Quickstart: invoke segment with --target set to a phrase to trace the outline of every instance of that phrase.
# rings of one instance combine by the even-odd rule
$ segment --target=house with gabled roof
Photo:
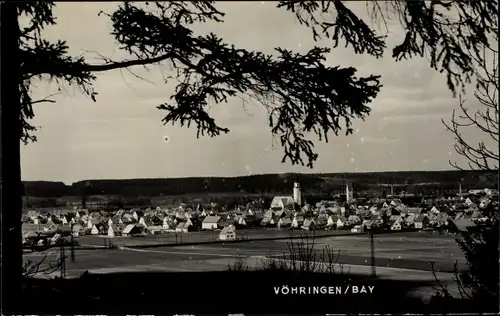
[[[474,220],[480,218],[482,215],[480,211],[473,211],[471,215],[471,218]]]
[[[453,220],[449,220],[448,224],[449,222],[448,228],[452,231],[458,232],[462,232],[466,231],[471,228],[476,226],[476,225],[471,219],[467,219],[463,218],[464,219]]]
[[[358,233],[363,232],[365,227],[362,225],[355,225],[351,230],[351,232],[356,233]]]
[[[416,216],[414,215],[410,215],[406,217],[404,221],[405,226],[409,227],[413,227],[414,225],[415,220]]]
[[[133,219],[137,222],[140,218],[144,216],[144,211],[137,209],[135,209],[132,214]]]
[[[279,228],[287,228],[291,227],[292,223],[292,219],[288,217],[282,217],[281,219],[280,217],[277,226]]]
[[[393,231],[400,231],[402,229],[401,222],[396,220],[393,221],[389,220],[390,228]]]
[[[400,203],[396,205],[395,208],[397,211],[401,212],[405,212],[406,208],[407,209],[406,205],[402,204],[404,203]]]
[[[353,225],[356,225],[361,224],[361,219],[356,215],[350,215],[348,219],[348,222]]]
[[[294,201],[293,196],[275,196],[271,202],[271,208],[274,209],[284,209],[288,206],[290,205],[294,205],[295,202]]]
[[[73,224],[72,235],[76,237],[81,236],[85,234],[85,227],[79,224],[75,224],[74,226]]]
[[[211,215],[204,218],[202,222],[202,229],[207,230],[221,229],[222,228],[226,226],[227,222],[220,216],[215,215]]]
[[[348,226],[349,226],[349,222],[348,221],[345,217],[341,216],[340,216],[337,221],[336,226],[337,229],[342,228]]]
[[[93,235],[98,235],[99,233],[99,227],[98,229],[97,224],[94,224],[91,229],[91,232],[89,232]]]
[[[260,226],[264,226],[262,227],[268,226],[272,219],[272,217],[266,217],[268,216],[264,217],[263,217],[260,222]]]
[[[149,234],[154,235],[159,234],[163,232],[163,227],[160,225],[156,225],[152,224],[154,225],[149,225],[146,229],[146,230]]]
[[[163,214],[158,213],[153,216],[152,215],[151,222],[156,225],[160,225],[162,224],[165,217],[165,215]]]
[[[70,222],[71,218],[68,216],[64,214],[62,214],[59,218],[60,221],[62,225],[66,225]]]
[[[246,222],[243,216],[239,215],[238,215],[234,218],[234,222],[235,226],[239,227],[243,227],[246,226]]]
[[[33,219],[32,217],[33,224],[38,225],[46,224],[47,222],[46,218],[44,218],[44,217],[40,215],[36,215]]]
[[[314,219],[305,219],[301,227],[302,230],[316,230],[317,226],[316,228],[317,225]]]
[[[145,219],[145,217],[141,217],[138,222],[138,224],[143,226],[146,227],[148,226],[148,224]]]
[[[292,228],[297,229],[301,227],[305,221],[304,216],[294,216],[292,220],[291,226]]]
[[[374,226],[374,222],[370,219],[366,219],[362,221],[361,226],[365,229],[371,229],[372,226]]]
[[[321,215],[314,219],[316,226],[317,229],[325,228],[328,222],[328,216],[321,216]]]
[[[120,235],[120,231],[118,227],[114,224],[112,224],[108,226],[107,235],[109,237],[114,237]]]
[[[414,221],[414,228],[419,229],[423,229],[428,227],[429,223],[429,219],[428,217],[423,215],[420,215],[416,217]]]
[[[328,228],[332,228],[336,227],[337,223],[337,221],[339,217],[338,215],[330,215],[327,220],[326,227]]]
[[[92,229],[95,225],[99,223],[97,220],[89,219],[86,223],[87,229]]]
[[[165,230],[175,229],[176,225],[176,224],[172,219],[167,216],[165,216],[161,227]]]
[[[179,222],[175,228],[175,232],[187,233],[188,232],[189,224],[186,222]]]
[[[435,221],[436,221],[439,226],[446,226],[449,218],[449,215],[446,213],[439,213],[437,217]]]
[[[235,226],[231,225],[228,225],[222,229],[219,235],[219,239],[222,240],[230,241],[231,240],[235,240],[236,238],[236,230]]]
[[[416,216],[420,215],[423,209],[424,208],[418,207],[414,207],[406,209],[408,210],[408,215],[416,215]]]
[[[135,223],[136,224],[129,224],[123,229],[122,234],[124,236],[132,236],[136,235],[143,234],[145,229],[142,225],[139,225]]]

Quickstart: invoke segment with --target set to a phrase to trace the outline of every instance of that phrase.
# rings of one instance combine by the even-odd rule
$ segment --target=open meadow
[[[267,256],[279,256],[287,253],[290,240],[257,240],[239,243],[185,245],[158,247],[145,249],[122,247],[115,249],[105,249],[87,250],[75,248],[75,263],[68,259],[66,263],[66,270],[69,275],[77,275],[87,270],[98,273],[133,271],[217,271],[226,269],[237,258],[243,258],[254,263]],[[377,267],[427,271],[431,273],[431,261],[435,261],[436,270],[442,272],[452,272],[453,265],[457,260],[460,268],[465,268],[465,258],[451,236],[436,236],[429,233],[400,233],[376,236],[374,241],[375,255],[375,263]],[[366,266],[371,265],[370,239],[365,235],[358,236],[346,236],[316,237],[314,241],[314,249],[319,255],[325,246],[331,247],[338,255],[338,264]],[[25,253],[24,260],[36,260],[47,254],[47,262],[55,261],[60,254],[59,249],[53,248],[44,252],[34,253]],[[294,243],[301,242],[297,238]],[[69,256],[69,248],[65,254]]]
[[[220,231],[194,231],[196,232],[180,233],[170,232],[154,235],[148,235],[141,237],[124,237],[120,236],[110,238],[106,236],[98,236],[88,235],[77,237],[76,240],[80,246],[93,246],[102,247],[111,244],[115,246],[136,247],[143,247],[163,245],[178,245],[196,243],[211,243],[219,241],[219,237]],[[355,235],[360,233],[351,233],[346,230],[331,231],[319,230],[312,232],[297,230],[293,230],[285,229],[281,230],[273,229],[258,228],[254,229],[241,229],[236,231],[236,237],[240,240],[282,239],[287,240],[288,237],[298,238],[302,236],[331,236],[351,234]]]

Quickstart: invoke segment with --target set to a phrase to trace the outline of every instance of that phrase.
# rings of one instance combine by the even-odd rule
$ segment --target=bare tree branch
[[[475,73],[477,81],[474,97],[476,111],[471,111],[466,105],[467,100],[460,96],[458,114],[454,110],[450,122],[442,121],[448,131],[452,133],[455,139],[454,147],[456,152],[467,160],[469,169],[477,170],[498,171],[499,163],[499,99],[498,89],[499,87],[497,45],[491,47],[483,46],[482,58],[475,58],[476,68]],[[481,132],[480,140],[476,143],[469,140],[464,134],[471,131]],[[450,161],[450,164],[457,169],[464,169],[459,164]],[[498,34],[494,38],[498,46]]]

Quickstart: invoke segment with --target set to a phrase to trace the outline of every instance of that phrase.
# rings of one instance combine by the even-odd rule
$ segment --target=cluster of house
[[[419,205],[406,206],[399,198],[382,199],[374,198],[361,203],[343,203],[336,201],[324,201],[311,205],[307,204],[300,191],[300,186],[295,182],[293,196],[277,196],[272,200],[270,208],[266,211],[255,209],[253,205],[239,207],[232,211],[222,213],[211,207],[199,205],[194,208],[184,205],[169,209],[142,209],[121,210],[113,212],[79,209],[63,212],[56,210],[48,212],[29,211],[23,218],[23,231],[28,234],[35,232],[53,233],[65,231],[75,236],[87,235],[124,236],[132,236],[173,232],[184,233],[191,231],[220,230],[220,239],[227,240],[236,238],[236,229],[248,227],[256,227],[278,229],[325,230],[344,229],[359,232],[375,228],[397,231],[407,229],[436,229],[453,226],[460,228],[478,225],[488,220],[488,213],[491,208],[498,208],[497,200],[486,194],[429,201],[424,201]]]
[[[404,230],[419,230],[442,229],[453,225],[460,229],[481,224],[489,220],[484,210],[495,203],[488,199],[474,202],[469,197],[465,201],[441,203],[429,206],[408,207],[399,199],[394,199],[387,201],[375,201],[362,206],[344,205],[329,201],[318,202],[314,207],[307,205],[299,211],[284,210],[280,208],[272,209],[266,212],[261,222],[262,226],[269,227],[309,230],[327,229],[325,230],[347,229],[353,232],[361,232],[372,229],[397,231]]]
[[[462,194],[454,198],[421,201],[418,205],[406,205],[398,198],[381,199],[377,198],[370,199],[360,203],[341,203],[337,201],[322,201],[313,206],[306,204],[302,207],[300,203],[304,200],[300,192],[300,186],[296,183],[294,187],[293,196],[276,196],[271,203],[271,209],[265,212],[260,225],[266,227],[271,227],[281,229],[286,228],[308,230],[327,229],[325,230],[347,229],[353,232],[361,232],[372,229],[397,231],[404,230],[426,230],[455,228],[461,230],[483,224],[489,221],[489,215],[498,209],[498,199],[492,191],[471,192],[467,195]]]
[[[92,235],[105,235],[110,237],[121,236],[135,236],[149,234],[156,234],[168,232],[185,233],[190,231],[211,230],[221,230],[220,238],[224,240],[235,239],[236,235],[235,231],[236,227],[246,227],[248,222],[253,223],[257,220],[260,212],[255,212],[250,209],[243,211],[220,214],[216,211],[206,211],[200,204],[195,210],[182,205],[174,209],[164,209],[160,208],[143,210],[139,209],[121,210],[115,212],[101,211],[90,211],[83,209],[78,209],[71,211],[54,210],[49,212],[28,211],[23,218],[23,231],[27,236],[41,232],[48,234],[65,231],[69,231],[73,236]]]

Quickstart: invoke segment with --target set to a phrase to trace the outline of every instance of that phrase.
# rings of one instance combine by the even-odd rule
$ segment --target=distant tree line
[[[291,194],[294,181],[299,181],[304,193],[330,195],[344,192],[345,183],[350,182],[356,192],[368,191],[379,192],[385,191],[389,195],[391,183],[397,193],[403,191],[416,194],[427,194],[431,192],[456,190],[461,180],[463,190],[475,188],[496,187],[497,176],[494,172],[472,171],[440,171],[422,172],[390,172],[368,173],[330,174],[272,174],[227,178],[216,177],[204,178],[138,179],[114,180],[92,180],[80,181],[68,186],[61,182],[40,181],[34,182],[28,181],[24,183],[24,196],[54,198],[66,196],[115,196],[131,198],[166,196],[190,194],[236,193],[240,195],[251,194],[261,194],[266,196],[277,194]],[[112,203],[124,203],[116,201]]]

